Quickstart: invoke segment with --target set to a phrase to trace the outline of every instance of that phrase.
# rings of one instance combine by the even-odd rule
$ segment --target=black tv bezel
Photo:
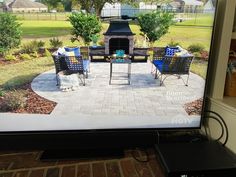
[[[203,122],[204,117],[207,104],[207,91],[210,78],[210,67],[212,59],[213,48],[212,48],[214,40],[217,18],[219,2],[220,1],[216,0],[216,5],[214,15],[214,19],[212,29],[211,39],[211,43],[209,51],[209,57],[207,67],[207,71],[204,92],[203,99],[203,103],[200,121],[198,127],[182,127],[160,128],[129,128],[97,129],[93,129],[71,130],[48,130],[26,131],[0,131],[0,141],[3,142],[8,141],[14,144],[8,144],[0,146],[0,150],[19,149],[31,149],[32,147],[38,149],[34,145],[27,147],[21,144],[15,144],[19,141],[19,137],[23,137],[23,141],[30,141],[30,140],[34,141],[32,138],[38,137],[43,138],[52,139],[53,136],[59,136],[64,135],[66,138],[72,135],[78,137],[85,136],[90,135],[88,136],[99,134],[111,134],[115,136],[117,134],[118,136],[123,134],[130,134],[131,136],[137,134],[139,135],[138,139],[142,138],[142,133],[152,134],[154,135],[158,131],[182,131],[197,130],[201,129]],[[52,142],[51,143],[42,145],[46,148],[59,148],[54,146]],[[94,144],[98,143],[96,139]],[[154,138],[150,138],[155,141]],[[79,147],[82,144],[78,144]],[[30,143],[26,145],[33,144]]]

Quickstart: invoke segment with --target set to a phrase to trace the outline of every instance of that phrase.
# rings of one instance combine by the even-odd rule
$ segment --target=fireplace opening
[[[117,51],[115,50],[124,50],[125,52],[125,54],[129,54],[129,39],[127,38],[111,38],[109,41],[109,54],[113,54]]]

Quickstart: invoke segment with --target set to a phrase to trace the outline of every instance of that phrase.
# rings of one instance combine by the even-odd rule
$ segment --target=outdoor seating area
[[[76,77],[73,78],[69,75],[77,74],[79,80],[81,84],[85,86],[85,78],[88,78],[89,69],[90,65],[90,57],[93,58],[95,49],[90,53],[92,47],[75,47],[73,48],[63,47],[54,52],[52,56],[54,61],[57,81],[57,85],[64,90],[64,82],[75,82],[72,80],[76,80]],[[151,72],[155,74],[155,79],[159,79],[160,87],[168,77],[175,75],[179,80],[181,78],[185,85],[188,86],[189,77],[190,73],[190,67],[194,57],[186,50],[179,46],[173,47],[166,46],[168,47],[154,47],[153,52],[153,58],[152,63],[155,69]],[[130,55],[125,54],[125,50],[116,50],[116,53],[111,55],[106,55],[103,53],[99,53],[100,57],[106,58],[106,61],[110,62],[110,79],[109,84],[111,84],[113,70],[112,69],[112,65],[117,63],[118,64],[122,63],[124,64],[128,64],[128,84],[130,84],[131,70],[131,65],[134,61],[134,57],[140,56],[147,60],[149,55],[147,53],[147,48],[140,48]],[[181,76],[187,75],[186,80]],[[103,49],[100,46],[98,49],[99,50]],[[77,80],[76,85],[77,86],[79,85]],[[72,85],[68,87],[75,87]],[[80,52],[83,51],[83,53]]]

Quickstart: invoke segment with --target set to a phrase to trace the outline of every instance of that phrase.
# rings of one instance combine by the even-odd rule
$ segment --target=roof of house
[[[174,1],[169,3],[171,6],[176,8],[181,6],[181,3],[177,1]]]
[[[203,5],[203,2],[195,0],[183,0],[186,6],[187,5],[199,6]]]
[[[14,0],[13,2],[9,3],[8,7],[9,6],[11,8],[47,8],[47,6],[43,4],[38,2],[34,2],[29,0]]]

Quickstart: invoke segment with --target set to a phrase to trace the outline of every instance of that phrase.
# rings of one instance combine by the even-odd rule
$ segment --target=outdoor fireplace
[[[114,54],[116,50],[120,50],[120,49],[124,50],[126,54],[133,54],[134,46],[134,33],[132,33],[131,29],[130,29],[128,21],[124,20],[116,20],[110,22],[110,25],[106,33],[104,33],[105,39],[105,54],[108,55]]]

